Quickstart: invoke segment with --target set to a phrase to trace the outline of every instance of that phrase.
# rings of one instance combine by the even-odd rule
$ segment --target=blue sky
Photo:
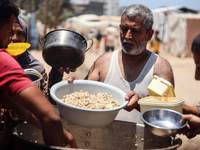
[[[200,10],[200,0],[119,0],[119,5],[122,6],[127,6],[135,3],[139,3],[144,5],[150,8],[150,9],[154,9],[159,8],[163,6],[169,7],[174,6],[179,6],[179,5],[194,9],[199,10]]]
[[[198,10],[200,10],[200,0],[119,0],[119,3],[120,7],[125,6],[127,6],[135,3],[139,3],[145,5],[151,9],[154,9],[159,8],[163,6],[169,7],[173,6],[177,6],[181,5],[186,7]],[[75,0],[69,0],[72,2]]]

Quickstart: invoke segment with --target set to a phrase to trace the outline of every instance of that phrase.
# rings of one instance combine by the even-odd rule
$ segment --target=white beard
[[[147,43],[146,37],[138,44],[137,44],[133,41],[128,41],[130,43],[134,44],[134,47],[130,49],[126,49],[123,45],[124,42],[127,42],[127,40],[125,39],[122,41],[121,39],[122,50],[126,53],[132,55],[139,55],[145,48],[146,50],[146,41]]]

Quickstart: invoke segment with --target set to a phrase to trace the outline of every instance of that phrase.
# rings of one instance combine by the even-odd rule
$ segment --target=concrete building
[[[82,7],[83,7],[85,8],[81,10],[83,10],[82,13],[85,14],[89,13],[90,14],[103,15],[107,15],[118,16],[119,14],[119,0],[74,0],[74,5]]]
[[[119,7],[119,0],[105,0],[104,5],[104,15],[109,15],[118,16],[120,12],[118,11],[120,10]]]

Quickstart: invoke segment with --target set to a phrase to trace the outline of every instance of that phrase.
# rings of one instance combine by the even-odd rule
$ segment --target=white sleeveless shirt
[[[157,56],[155,53],[151,52],[151,55],[148,60],[143,69],[139,75],[134,81],[130,82],[126,81],[123,77],[118,63],[118,54],[119,50],[115,50],[112,55],[111,61],[108,73],[105,79],[104,83],[107,83],[115,86],[121,89],[126,93],[127,93],[130,91],[134,91],[141,96],[145,97],[148,96],[148,92],[147,88],[153,78],[153,70],[155,62],[157,58]],[[116,120],[119,120],[132,122],[139,123],[143,123],[141,119],[141,113],[135,109],[130,112],[127,111],[122,109],[123,110],[120,110],[116,118]]]

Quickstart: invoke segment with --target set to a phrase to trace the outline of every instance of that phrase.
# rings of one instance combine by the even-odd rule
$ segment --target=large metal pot
[[[88,149],[86,150],[103,149],[115,150],[118,149],[131,149],[136,150],[140,149],[169,150],[174,150],[181,146],[182,141],[180,138],[162,137],[156,136],[152,134],[141,124],[135,124],[137,123],[118,121],[116,120],[112,123],[106,126],[98,128],[87,128],[75,125],[70,123],[63,119],[62,122],[64,128],[71,132],[75,139],[78,149],[79,150]],[[71,150],[71,148],[67,148],[55,147],[51,146],[51,147],[44,145],[44,143],[41,130],[38,129],[29,124],[24,122],[14,127],[13,131],[13,135],[15,146],[15,150],[53,150],[51,149],[58,150]]]
[[[47,34],[46,34],[44,38],[40,37],[39,36],[39,41],[41,45],[43,48],[42,56],[46,63],[53,67],[58,69],[61,67],[65,68],[68,67],[71,69],[75,69],[80,66],[84,62],[85,56],[85,52],[86,52],[91,48],[93,44],[93,40],[89,39],[86,40],[83,36],[78,33],[74,31],[63,29],[58,29],[56,30],[51,31]],[[90,46],[91,47],[87,48],[87,42],[88,40],[92,41]]]

